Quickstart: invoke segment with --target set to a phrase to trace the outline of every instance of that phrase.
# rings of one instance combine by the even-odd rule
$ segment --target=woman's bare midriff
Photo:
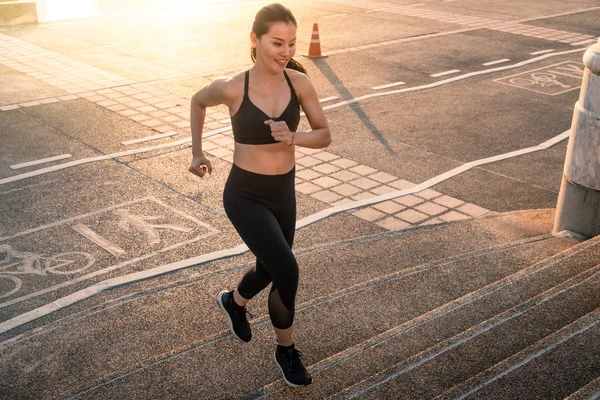
[[[242,144],[235,142],[234,164],[243,169],[252,172],[265,175],[280,175],[291,171],[295,164],[295,146],[288,146],[282,143],[278,143],[259,145]]]

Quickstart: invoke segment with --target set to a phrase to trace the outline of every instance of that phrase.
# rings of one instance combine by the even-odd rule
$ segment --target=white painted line
[[[229,249],[217,251],[142,271],[107,280],[95,284],[85,289],[81,290],[8,320],[0,323],[0,334],[15,328],[103,292],[117,287],[155,277],[200,264],[243,254],[248,251],[248,247],[243,244]],[[374,204],[415,193],[420,192],[451,178],[479,166],[547,149],[569,137],[570,129],[547,141],[535,146],[483,159],[470,162],[428,180],[409,189],[405,189],[333,207],[314,214],[297,221],[296,230],[300,229],[342,212]],[[107,269],[98,272],[103,272]]]
[[[334,14],[336,15],[331,15],[322,17],[322,19],[324,19],[340,17],[348,15],[349,14]]]
[[[120,44],[103,45],[99,46],[95,46],[95,48],[109,48],[122,46],[130,44],[128,43],[118,43]]]
[[[388,10],[394,7],[384,7],[386,8],[382,8],[367,10],[366,13],[370,13],[382,11]]]
[[[451,70],[438,73],[430,75],[432,77],[439,77],[443,76],[460,72],[460,70],[458,70],[454,69],[456,70]]]
[[[168,137],[174,136],[178,134],[177,132],[166,132],[168,133],[159,134],[142,138],[132,140],[123,142],[120,143],[123,145],[129,145],[146,142],[149,141],[156,140]]]
[[[49,173],[76,166],[99,161],[103,161],[120,157],[138,154],[168,148],[184,145],[191,143],[191,138],[184,139],[161,145],[150,147],[146,147],[133,150],[110,154],[78,160],[26,173],[6,178],[0,179],[0,185],[24,179]],[[202,137],[210,137],[231,130],[231,126],[217,129],[206,133]]]
[[[335,96],[331,96],[329,97],[323,98],[318,101],[321,103],[323,103],[335,100],[339,98],[340,97]]]
[[[594,7],[587,8],[581,9],[576,9],[562,13],[548,15],[538,16],[530,18],[514,21],[512,22],[519,23],[533,21],[543,19],[547,19],[557,17],[570,15],[582,13],[583,12],[596,10],[600,9],[600,6],[596,6]]]
[[[403,85],[407,83],[405,82],[398,81],[400,82],[391,83],[389,84],[372,87],[373,90],[379,90],[388,88]]]
[[[547,54],[510,65],[492,68],[484,70],[471,72],[458,76],[435,82],[429,84],[384,92],[374,93],[347,100],[331,105],[323,107],[325,111],[353,104],[363,100],[379,97],[405,93],[435,88],[450,83],[476,76],[477,76],[514,69],[553,57],[585,51],[588,48],[580,48],[561,52],[548,54]],[[0,184],[2,184],[2,180],[0,180]]]
[[[488,66],[489,66],[503,63],[511,61],[510,59],[502,59],[498,60],[485,63],[484,63],[481,65]]]
[[[115,256],[118,257],[126,253],[126,251],[116,245],[98,234],[85,225],[81,224],[73,225],[72,228],[86,238],[104,249]]]
[[[42,159],[13,165],[10,166],[11,169],[18,169],[27,167],[41,164],[51,162],[65,159],[70,158],[73,156],[69,154],[64,154],[62,155],[56,156]]]
[[[538,55],[550,53],[554,51],[554,49],[549,49],[547,50],[543,50],[530,53],[528,54],[533,55]]]
[[[596,41],[596,39],[589,39],[584,41],[573,43],[570,44],[574,46],[575,46],[579,45],[595,43]]]
[[[374,93],[347,100],[342,101],[338,103],[323,107],[324,111],[351,105],[367,99],[435,88],[450,83],[476,76],[514,69],[553,57],[585,51],[588,47],[548,54],[513,64],[469,73],[424,85],[382,92]],[[8,183],[25,179],[88,163],[106,160],[129,155],[137,154],[174,147],[191,143],[191,137],[170,143],[156,146],[137,149],[124,152],[116,153],[74,161],[6,178],[0,179],[0,186]],[[203,135],[203,137],[210,137],[231,130],[231,126],[214,130]]]
[[[568,138],[570,133],[570,129],[539,145],[495,156],[467,163],[454,169],[430,179],[422,183],[411,188],[393,192],[333,207],[304,218],[297,222],[297,230],[331,216],[349,210],[374,204],[410,194],[420,192],[438,184],[453,177],[463,173],[478,166],[487,164],[547,149]]]

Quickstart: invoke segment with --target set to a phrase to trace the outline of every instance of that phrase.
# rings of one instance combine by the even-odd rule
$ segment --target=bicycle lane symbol
[[[11,245],[0,245],[0,281],[4,281],[4,284],[0,284],[0,299],[8,297],[17,292],[21,289],[23,283],[19,275],[32,275],[44,276],[48,274],[65,275],[78,273],[86,270],[93,265],[96,260],[92,255],[84,252],[73,252],[61,253],[46,257],[40,254],[15,250]],[[6,287],[6,281],[8,281],[8,287]]]
[[[538,72],[536,73],[531,73],[529,78],[523,77],[519,77],[513,78],[509,80],[510,83],[519,86],[525,86],[538,85],[542,87],[548,87],[557,86],[564,89],[568,89],[572,87],[564,84],[558,80],[556,75],[550,73]]]
[[[497,79],[493,81],[516,87],[553,96],[575,90],[579,88],[581,84],[581,78],[577,77],[581,70],[572,62],[561,63]]]
[[[148,197],[118,205],[19,233],[10,237],[0,237],[0,302],[1,308],[119,269],[181,246],[192,243],[219,233],[217,229],[152,197]],[[44,251],[26,251],[37,243],[44,243]],[[53,243],[56,238],[61,238],[62,243]],[[68,246],[69,252],[51,249],[63,249]],[[20,238],[24,242],[15,242]],[[45,285],[39,278],[44,278]],[[15,298],[19,293],[21,297]]]

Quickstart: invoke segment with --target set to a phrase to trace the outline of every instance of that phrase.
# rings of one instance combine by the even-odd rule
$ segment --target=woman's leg
[[[268,285],[271,279],[274,284],[269,297],[269,311],[273,325],[277,328],[283,330],[290,328],[293,322],[295,299],[298,282],[298,266],[286,237],[291,240],[288,232],[284,235],[282,228],[274,213],[265,206],[252,201],[237,198],[226,202],[226,213],[242,239],[257,258],[258,262],[257,268],[247,272],[240,283],[237,292],[244,299],[251,299]]]
[[[289,194],[287,201],[281,204],[281,208],[276,216],[285,238],[291,250],[292,249],[295,234],[296,220],[296,204],[295,193],[293,192]],[[292,326],[286,329],[280,329],[274,326],[274,330],[277,337],[278,344],[282,346],[290,346],[294,343],[293,336],[293,330]],[[276,308],[279,301],[281,301],[281,295],[274,284],[269,295],[269,308]],[[297,291],[297,284],[296,288],[293,292],[293,298],[285,301],[292,303],[295,310],[295,299]]]

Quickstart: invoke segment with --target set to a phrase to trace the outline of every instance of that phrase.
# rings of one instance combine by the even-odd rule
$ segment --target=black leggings
[[[263,175],[241,169],[234,164],[226,183],[223,195],[224,207],[227,215],[242,239],[256,257],[256,266],[247,271],[238,286],[238,294],[247,299],[251,299],[272,282],[268,303],[269,314],[274,327],[280,329],[290,328],[293,323],[295,308],[295,299],[298,286],[299,272],[298,265],[292,251],[296,219],[296,204],[294,184],[295,168],[283,175]]]

